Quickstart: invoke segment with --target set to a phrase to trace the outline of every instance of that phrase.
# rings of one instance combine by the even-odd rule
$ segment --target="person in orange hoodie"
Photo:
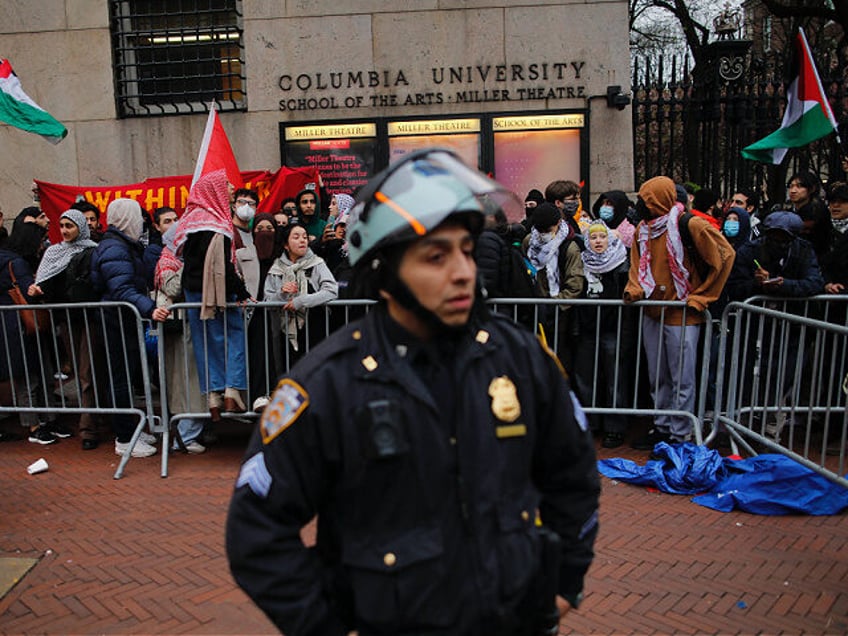
[[[653,306],[644,308],[643,335],[648,371],[655,408],[662,411],[695,412],[697,347],[701,325],[704,321],[703,311],[719,297],[732,268],[736,253],[723,235],[704,219],[692,216],[687,223],[693,247],[686,248],[677,222],[684,209],[677,201],[674,181],[661,175],[646,181],[639,190],[637,209],[642,220],[637,227],[628,280],[624,293],[626,303],[646,299],[657,301],[686,301],[686,307]],[[658,442],[679,443],[691,438],[693,422],[691,418],[662,413],[654,417],[654,426],[645,437],[632,442],[633,449],[652,450]]]

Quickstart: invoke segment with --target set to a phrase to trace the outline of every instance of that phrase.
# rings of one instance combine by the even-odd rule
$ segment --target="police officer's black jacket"
[[[400,329],[381,307],[332,335],[300,362],[280,384],[250,444],[230,508],[227,529],[227,549],[234,578],[287,636],[343,634],[357,628],[360,634],[527,634],[540,568],[540,533],[535,514],[562,537],[559,593],[572,595],[582,590],[583,578],[593,557],[599,487],[593,442],[558,364],[531,334],[498,315],[479,318],[442,361],[427,359],[433,352],[411,340],[389,336]],[[298,531],[318,514],[317,547],[305,549]]]

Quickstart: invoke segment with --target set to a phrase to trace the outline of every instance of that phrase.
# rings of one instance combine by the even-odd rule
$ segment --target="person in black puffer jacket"
[[[0,382],[7,383],[17,405],[23,407],[31,407],[43,403],[43,381],[53,373],[43,366],[36,336],[25,332],[19,311],[5,310],[0,319]],[[7,291],[12,287],[12,275],[29,303],[37,302],[34,297],[29,296],[28,291],[34,280],[33,261],[37,262],[43,236],[43,229],[34,222],[20,222],[0,249],[0,306],[10,306],[15,304]],[[20,412],[19,417],[21,426],[28,426],[30,441],[41,444],[48,444],[57,441],[47,425],[39,425],[38,413]],[[46,346],[48,338],[42,338],[42,346]]]
[[[165,320],[170,312],[166,307],[157,308],[149,293],[147,283],[153,276],[147,270],[143,259],[144,247],[139,240],[143,224],[141,207],[136,201],[129,199],[114,199],[107,208],[108,229],[92,255],[91,266],[91,278],[95,287],[102,291],[102,301],[117,301],[130,303],[136,308],[142,319]],[[134,314],[129,308],[119,307],[105,310],[105,347],[111,384],[110,403],[114,395],[114,403],[106,405],[115,408],[132,408],[130,373],[137,373],[141,370],[140,353],[136,329],[137,323]],[[136,417],[130,414],[112,415],[112,426],[116,436],[115,453],[121,456],[127,449],[136,425]],[[132,450],[132,457],[146,457],[154,454],[156,449],[150,443],[156,439],[144,432]]]

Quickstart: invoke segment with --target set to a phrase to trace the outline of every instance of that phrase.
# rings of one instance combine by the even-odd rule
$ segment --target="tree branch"
[[[820,18],[827,20],[833,20],[839,22],[839,17],[836,11],[825,6],[789,5],[784,4],[778,0],[761,0],[762,4],[775,16],[781,18],[803,17]]]

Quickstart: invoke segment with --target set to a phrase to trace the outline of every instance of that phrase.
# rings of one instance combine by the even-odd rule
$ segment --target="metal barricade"
[[[18,414],[24,424],[34,425],[51,416],[79,414],[83,419],[101,416],[138,418],[131,441],[114,475],[117,480],[122,476],[134,446],[147,423],[153,433],[164,432],[159,420],[155,415],[145,340],[145,324],[134,305],[121,302],[103,302],[90,304],[54,304],[0,307],[0,376],[8,392],[0,402],[0,413]],[[21,312],[36,309],[45,311],[46,320],[35,333],[28,334],[21,319]],[[166,457],[163,453],[161,474],[165,477]]]
[[[488,301],[492,310],[506,314],[528,329],[542,333],[570,373],[574,388],[590,418],[675,417],[690,421],[695,443],[713,442],[720,424],[731,433],[733,443],[754,454],[753,443],[784,452],[836,479],[845,471],[848,424],[846,409],[846,342],[848,297],[818,297],[775,308],[757,306],[775,299],[755,299],[731,305],[718,324],[706,313],[698,351],[679,349],[672,368],[683,369],[683,356],[696,355],[697,383],[687,390],[681,376],[669,377],[674,403],[687,403],[687,408],[658,408],[651,397],[661,389],[659,376],[652,385],[646,380],[648,365],[670,364],[660,359],[669,314],[687,317],[686,303],[643,301],[629,305],[617,300],[497,299]],[[158,336],[155,362],[144,341],[148,324],[128,303],[61,304],[39,306],[49,311],[49,327],[34,335],[25,335],[18,315],[28,307],[1,307],[0,335],[9,393],[0,405],[0,411],[38,418],[53,414],[112,416],[131,415],[137,420],[131,448],[146,425],[162,436],[161,476],[167,476],[171,434],[183,418],[207,423],[211,415],[200,387],[211,385],[210,350],[227,358],[233,341],[243,350],[245,412],[227,414],[252,426],[258,416],[252,409],[255,398],[271,395],[280,376],[331,332],[369,311],[374,300],[338,300],[307,311],[300,322],[284,311],[284,304],[267,302],[229,306],[241,322],[235,341],[228,322],[223,320],[223,333],[213,338],[201,324],[200,337],[192,337],[189,310],[199,310],[199,303],[173,304],[170,321],[154,323],[148,333]],[[137,388],[124,398],[116,393],[114,376],[127,377]],[[645,348],[645,324],[652,319],[660,340]],[[704,440],[705,413],[716,411],[712,432]],[[131,451],[124,453],[114,478],[121,478]],[[826,455],[829,442],[840,449],[837,460]],[[69,380],[60,380],[63,363],[69,364]],[[103,337],[111,331],[123,334],[121,340]],[[158,374],[158,401],[152,388]],[[193,347],[200,345],[200,365]]]
[[[586,413],[598,419],[606,417],[662,417],[689,420],[692,425],[692,435],[697,443],[703,443],[702,427],[710,378],[708,365],[711,355],[712,341],[706,328],[712,323],[709,311],[703,314],[704,324],[681,327],[681,331],[691,329],[698,331],[700,340],[695,363],[697,377],[693,399],[687,399],[684,393],[687,389],[682,372],[684,368],[684,349],[680,347],[676,361],[661,360],[668,331],[665,327],[675,326],[677,321],[668,322],[671,311],[680,312],[684,326],[692,311],[682,302],[641,301],[628,305],[619,300],[573,299],[494,299],[489,302],[493,310],[506,314],[518,323],[531,326],[538,332],[540,324],[549,326],[544,331],[549,346],[556,352],[571,376],[571,383]],[[689,402],[693,406],[687,409],[657,408],[651,396],[660,393],[662,380],[657,374],[652,385],[647,379],[649,363],[660,369],[670,362],[680,372],[670,379],[673,403]],[[650,351],[646,351],[644,337],[646,320],[655,320],[659,338]],[[652,319],[647,314],[656,314]]]
[[[717,386],[718,402],[722,407],[716,418],[730,433],[736,452],[739,446],[752,455],[763,449],[784,454],[839,484],[848,487],[845,477],[848,431],[848,296],[818,296],[805,299],[779,299],[756,297],[728,305],[722,318],[718,376],[726,380]],[[712,441],[714,431],[706,441]]]
[[[164,423],[163,448],[171,447],[171,431],[178,431],[180,420],[208,423],[211,417],[207,402],[209,389],[224,390],[226,386],[226,365],[239,357],[230,356],[234,347],[243,351],[243,386],[233,386],[241,390],[247,409],[244,413],[228,413],[226,418],[252,424],[258,417],[252,406],[257,399],[270,397],[276,387],[278,378],[289,371],[293,364],[332,332],[367,311],[374,301],[368,300],[334,301],[322,307],[312,308],[299,317],[284,312],[285,302],[265,302],[228,305],[229,319],[221,320],[221,332],[213,331],[199,316],[200,303],[178,303],[170,306],[172,319],[157,326],[160,406],[161,419]],[[178,447],[186,448],[178,434],[175,441]],[[216,371],[223,362],[224,378]],[[167,471],[167,458],[162,471]],[[214,355],[216,347],[221,355]]]
[[[572,383],[589,415],[596,418],[611,417],[661,416],[682,418],[691,421],[694,438],[700,443],[708,374],[699,372],[691,409],[657,409],[649,397],[659,389],[660,377],[652,388],[645,380],[637,382],[646,372],[650,361],[659,364],[668,311],[680,311],[686,317],[690,311],[683,302],[642,301],[628,306],[617,300],[498,299],[489,301],[492,310],[507,314],[529,329],[545,332],[546,340],[572,374]],[[302,324],[287,320],[283,303],[260,302],[244,306],[230,305],[229,309],[238,311],[246,328],[238,330],[239,345],[245,352],[247,413],[227,414],[227,418],[253,423],[258,415],[250,409],[256,397],[270,396],[276,386],[278,377],[288,372],[293,363],[334,330],[367,312],[374,302],[370,300],[335,300],[323,306],[310,309],[303,318]],[[180,303],[171,306],[176,325],[160,326],[159,365],[161,416],[166,431],[174,429],[182,419],[208,421],[211,415],[203,402],[196,403],[198,408],[186,408],[185,395],[200,394],[196,385],[207,386],[212,372],[208,364],[210,347],[223,347],[223,360],[228,358],[231,335],[224,320],[222,342],[211,342],[204,327],[202,338],[186,335],[201,322],[189,320],[189,310],[198,311],[198,303]],[[657,350],[646,354],[643,342],[645,311],[658,313],[660,340]],[[572,332],[576,313],[590,318],[612,320],[612,329]],[[673,400],[680,401],[685,387],[680,376],[672,379]],[[710,358],[710,339],[705,337],[701,355]],[[199,361],[191,348],[198,344],[203,352]],[[677,367],[683,369],[681,348]],[[162,446],[170,444],[167,432]],[[590,350],[585,350],[584,342],[591,342]]]

